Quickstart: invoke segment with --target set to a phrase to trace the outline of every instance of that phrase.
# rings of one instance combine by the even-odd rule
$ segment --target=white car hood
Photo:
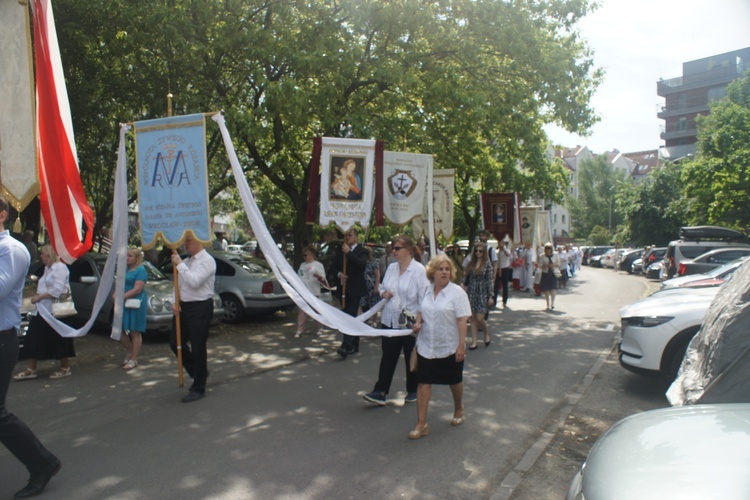
[[[697,289],[671,289],[655,293],[651,296],[623,307],[619,312],[621,318],[652,316],[671,316],[685,310],[702,310],[704,314],[721,287],[712,287]]]
[[[722,405],[698,405],[655,410],[631,416],[617,423],[600,438],[592,449],[584,467],[583,488],[586,500],[635,499],[673,499],[696,498],[746,499],[750,497],[750,404],[726,404]]]

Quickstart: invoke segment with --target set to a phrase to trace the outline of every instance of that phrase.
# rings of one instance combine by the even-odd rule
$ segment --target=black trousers
[[[499,277],[502,284],[502,300],[504,305],[507,304],[509,293],[510,284],[512,279],[512,268],[509,267],[500,269]]]
[[[45,448],[28,426],[14,415],[6,410],[5,404],[13,369],[18,359],[19,345],[18,338],[15,333],[0,334],[0,442],[20,461],[24,464],[32,476],[44,471],[56,460],[55,456]]]
[[[359,307],[361,297],[347,294],[343,309],[343,311],[351,316],[356,317]],[[343,340],[340,348],[347,353],[355,352],[359,350],[359,346],[360,340],[359,336],[355,336],[343,334]]]
[[[416,337],[409,335],[404,336],[392,337],[381,337],[382,353],[379,370],[379,378],[375,385],[374,391],[386,394],[389,392],[395,371],[398,364],[400,354],[403,350],[406,373],[406,389],[407,393],[416,392],[418,383],[417,380],[417,373],[409,371],[409,362],[412,350],[415,348],[416,341]],[[382,324],[381,329],[391,329]]]
[[[213,311],[213,302],[211,298],[204,301],[180,302],[180,309],[181,337],[183,366],[193,380],[190,391],[204,393],[208,374],[207,363],[207,342]],[[173,352],[177,355],[177,346],[175,320],[173,320],[173,327],[170,338],[170,346]]]

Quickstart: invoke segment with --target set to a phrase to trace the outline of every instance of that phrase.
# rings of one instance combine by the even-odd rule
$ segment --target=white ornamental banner
[[[539,213],[541,207],[537,206],[520,207],[520,223],[521,245],[530,241],[535,249],[540,243],[540,227],[541,229]]]
[[[0,192],[6,196],[10,204],[20,211],[39,193],[38,174],[36,158],[36,144],[34,126],[34,86],[31,41],[30,37],[28,5],[24,2],[10,1],[0,1],[0,93]]]
[[[454,185],[455,169],[445,169],[433,171],[433,183],[432,181],[434,220],[434,231],[436,236],[442,234],[445,239],[450,239],[453,234],[454,208]],[[413,225],[414,234],[419,235],[426,234],[426,227],[428,227],[428,211],[427,200],[426,198],[422,213],[422,217],[414,220]]]
[[[543,245],[549,242],[553,242],[551,227],[550,212],[542,209],[539,213],[538,223],[539,233],[539,245]]]
[[[321,146],[320,225],[326,226],[333,222],[341,231],[345,232],[357,223],[364,228],[369,227],[374,199],[374,170],[376,141],[368,140],[333,138],[323,137]]]
[[[433,155],[385,151],[383,157],[383,212],[385,217],[394,224],[402,225],[407,223],[416,217],[421,217],[426,191],[428,172],[433,166]]]

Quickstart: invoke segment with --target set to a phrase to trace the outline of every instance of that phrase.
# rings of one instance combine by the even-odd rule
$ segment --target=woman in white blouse
[[[389,265],[379,288],[380,296],[387,301],[383,308],[381,318],[381,329],[396,329],[413,328],[413,322],[404,322],[410,317],[415,321],[420,303],[429,284],[423,265],[414,258],[416,248],[412,239],[407,236],[401,235],[393,239],[393,251],[396,261]],[[379,377],[372,392],[368,393],[363,396],[366,401],[382,406],[386,405],[386,399],[401,352],[404,354],[406,373],[406,403],[417,402],[417,382],[415,373],[409,371],[409,359],[415,344],[415,337],[409,334],[402,336],[381,336],[382,353],[379,371]]]
[[[431,259],[426,269],[426,276],[432,283],[422,301],[415,328],[418,333],[416,345],[418,390],[417,404],[418,420],[416,427],[409,434],[409,439],[418,439],[429,434],[429,426],[427,422],[427,412],[433,384],[449,385],[454,400],[454,413],[450,424],[457,427],[464,422],[464,410],[462,401],[463,385],[462,381],[468,318],[471,314],[471,306],[467,295],[463,288],[452,282],[456,272],[450,258],[441,254]]]
[[[14,380],[23,380],[37,378],[37,361],[52,359],[60,361],[60,368],[49,377],[54,379],[66,377],[71,375],[70,363],[69,358],[76,356],[72,338],[65,338],[61,336],[38,314],[31,319],[21,355],[28,359],[28,368],[14,376]],[[44,275],[38,280],[37,293],[31,298],[31,303],[35,304],[37,308],[43,307],[51,312],[53,302],[58,299],[61,295],[70,293],[68,268],[60,259],[51,246],[45,245],[40,250],[40,257],[45,266]]]

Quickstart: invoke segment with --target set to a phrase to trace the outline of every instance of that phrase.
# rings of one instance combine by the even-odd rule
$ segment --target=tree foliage
[[[725,98],[712,104],[710,115],[698,118],[698,151],[694,160],[685,164],[682,174],[689,221],[694,225],[713,224],[738,229],[746,232],[750,230],[750,70],[741,78],[728,86]]]
[[[662,247],[677,236],[680,227],[687,221],[682,197],[681,166],[669,162],[662,167],[651,172],[645,181],[624,183],[617,192],[616,201],[617,212],[623,216],[623,228],[622,241],[631,243],[638,246],[655,244]]]
[[[606,228],[611,234],[623,220],[622,215],[617,211],[616,199],[617,191],[627,182],[625,172],[619,169],[613,169],[603,154],[594,158],[581,161],[578,170],[578,198],[569,197],[568,203],[574,236],[578,238],[587,238],[597,225]]]
[[[546,138],[541,125],[554,121],[571,132],[585,132],[596,120],[588,101],[602,77],[575,26],[593,8],[590,0],[535,1],[462,0],[426,2],[419,0],[378,1],[368,0],[156,0],[148,3],[119,0],[57,0],[55,5],[60,42],[77,134],[82,173],[100,221],[109,217],[117,123],[165,116],[167,92],[174,94],[174,115],[223,110],[247,178],[266,214],[273,212],[277,226],[292,230],[297,251],[312,237],[305,220],[311,147],[314,136],[372,138],[386,141],[386,149],[435,154],[437,168],[456,168],[456,206],[469,227],[477,226],[477,190],[510,190],[558,200],[567,180],[561,167],[545,158]],[[209,140],[210,198],[234,183],[215,130]]]

